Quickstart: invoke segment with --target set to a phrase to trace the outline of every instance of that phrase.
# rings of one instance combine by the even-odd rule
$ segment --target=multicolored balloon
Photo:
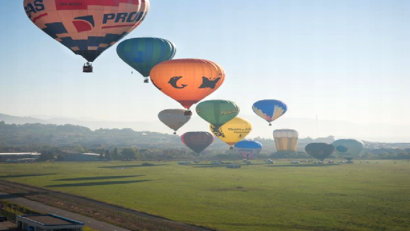
[[[298,137],[298,133],[296,130],[290,129],[279,129],[273,131],[273,135],[275,142],[277,151],[294,152],[298,151],[297,150]]]
[[[191,115],[185,115],[185,110],[181,109],[168,109],[161,111],[158,115],[159,120],[170,128],[174,130],[174,134],[176,134],[176,131],[189,121],[191,117]]]
[[[308,143],[310,144],[306,145],[305,150],[308,154],[317,159],[321,161],[323,161],[333,153],[335,149],[333,145],[332,144],[324,143]]]
[[[204,101],[200,103],[196,106],[196,111],[199,116],[203,119],[217,128],[221,126],[237,116],[239,113],[239,107],[234,102],[226,100],[207,100],[209,101]]]
[[[249,140],[243,140],[241,141],[240,141],[234,145],[234,149],[240,154],[241,154],[244,159],[249,159],[257,155],[261,151],[263,146],[260,142]]]
[[[176,52],[176,46],[171,42],[165,39],[159,38],[154,38],[148,37],[146,38],[134,38],[125,40],[120,43],[117,47],[117,54],[123,61],[143,75],[144,77],[148,77],[152,68],[156,65],[164,61],[169,60],[173,58]]]
[[[149,0],[52,0],[24,0],[24,8],[29,19],[38,27],[50,36],[74,52],[75,54],[83,56],[87,61],[92,62],[103,52],[137,27],[144,19],[149,9],[150,4]]]
[[[225,77],[225,73],[221,66],[211,61],[200,59],[175,59],[173,60],[166,61],[157,65],[151,70],[150,77],[154,85],[165,94],[177,101],[185,108],[188,109],[194,104],[198,102],[219,88],[223,82]]]
[[[199,154],[204,150],[211,144],[212,144],[214,140],[214,136],[211,133],[207,132],[187,132],[181,136],[181,140],[185,145],[198,154]]]
[[[338,140],[337,140],[332,143],[335,148],[335,152],[341,157],[350,161],[352,159],[355,157],[359,156],[363,149],[364,149],[364,145],[362,141],[354,139],[340,139]]]
[[[268,100],[261,100],[254,103],[252,107],[253,111],[259,116],[269,122],[270,127],[271,126],[271,122],[277,119],[281,116],[286,113],[287,109],[287,108],[286,104],[281,101],[277,100],[270,99]]]
[[[233,145],[238,142],[245,138],[251,131],[252,129],[252,124],[248,121],[244,119],[237,117],[234,118],[218,128],[213,125],[210,125],[210,128],[213,134],[220,139],[226,143],[230,146],[230,149],[233,149]]]

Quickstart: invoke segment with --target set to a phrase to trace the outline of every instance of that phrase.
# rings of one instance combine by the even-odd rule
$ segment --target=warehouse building
[[[34,160],[38,158],[41,154],[42,153],[32,152],[26,152],[22,153],[0,153],[0,162],[20,162],[20,160],[25,160],[26,163],[27,161],[28,160]]]
[[[101,154],[95,153],[81,153],[79,154],[75,154],[65,155],[64,157],[64,161],[99,161],[100,159]]]
[[[23,215],[17,216],[16,221],[17,226],[19,230],[36,231],[75,231],[83,231],[84,223],[76,221],[66,218],[51,214],[41,214],[39,215]]]

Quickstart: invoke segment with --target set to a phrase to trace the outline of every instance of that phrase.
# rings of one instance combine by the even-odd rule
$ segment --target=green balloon
[[[354,139],[340,139],[333,142],[333,146],[335,147],[335,152],[341,157],[345,159],[350,160],[360,155],[360,154],[364,148],[364,145],[362,141]]]
[[[239,113],[239,107],[234,102],[226,100],[207,100],[209,101],[204,101],[198,104],[196,108],[196,111],[199,116],[211,124],[215,127],[219,127],[236,117]]]

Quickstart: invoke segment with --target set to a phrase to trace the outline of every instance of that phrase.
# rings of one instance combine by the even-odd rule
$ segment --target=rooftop
[[[19,216],[27,220],[30,220],[40,224],[44,226],[49,226],[68,225],[83,225],[83,223],[66,218],[57,216],[52,214],[42,214],[38,215],[27,215]]]

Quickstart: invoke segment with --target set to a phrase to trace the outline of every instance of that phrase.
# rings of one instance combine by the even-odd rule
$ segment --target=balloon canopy
[[[87,61],[92,62],[103,52],[137,27],[144,19],[149,9],[150,4],[149,0],[78,0],[74,1],[70,0],[24,0],[24,8],[29,19],[44,32],[68,48],[76,54],[84,57]]]
[[[199,154],[209,146],[214,141],[214,137],[211,133],[207,132],[188,132],[184,134],[181,137],[182,142],[188,147],[195,152]]]
[[[204,101],[200,103],[196,106],[196,112],[200,117],[216,127],[219,127],[234,118],[239,114],[239,107],[234,102],[226,100],[207,100],[209,101]]]
[[[158,115],[159,120],[170,128],[174,130],[176,135],[176,131],[184,125],[190,120],[191,116],[192,115],[185,115],[185,110],[181,109],[168,109],[161,111]]]
[[[159,63],[169,60],[173,58],[176,52],[176,46],[171,42],[167,40],[160,38],[152,38],[149,37],[145,38],[134,38],[125,40],[119,43],[117,47],[117,54],[123,61],[143,75],[144,77],[148,77],[152,68]]]
[[[248,121],[244,119],[237,117],[235,117],[235,118],[229,121],[220,127],[218,128],[213,125],[210,125],[210,128],[213,134],[220,139],[226,143],[231,146],[231,150],[233,145],[243,139],[251,132],[252,128],[252,124]]]
[[[354,139],[340,139],[333,142],[333,146],[335,147],[335,152],[341,157],[345,159],[350,160],[360,155],[360,154],[364,148],[364,145],[362,141]]]
[[[261,100],[254,103],[252,107],[253,111],[259,116],[267,121],[271,126],[271,122],[275,120],[287,112],[287,108],[286,104],[281,101],[277,100],[270,99],[268,100]]]
[[[234,147],[238,153],[242,155],[243,158],[248,159],[253,157],[257,155],[262,149],[262,145],[260,142],[249,140],[242,140],[235,144]]]
[[[298,132],[296,130],[288,129],[279,129],[273,131],[273,135],[275,142],[277,151],[288,151],[293,152],[297,151],[298,136]]]
[[[333,153],[335,149],[333,145],[332,144],[324,143],[309,143],[305,148],[305,150],[308,154],[317,159],[321,161],[322,161],[328,157]]]
[[[157,65],[151,70],[150,77],[154,85],[165,94],[177,101],[185,108],[188,109],[194,104],[198,102],[213,92],[220,87],[224,80],[225,76],[224,70],[217,64],[211,61],[200,59],[176,59],[172,60],[166,61]]]

